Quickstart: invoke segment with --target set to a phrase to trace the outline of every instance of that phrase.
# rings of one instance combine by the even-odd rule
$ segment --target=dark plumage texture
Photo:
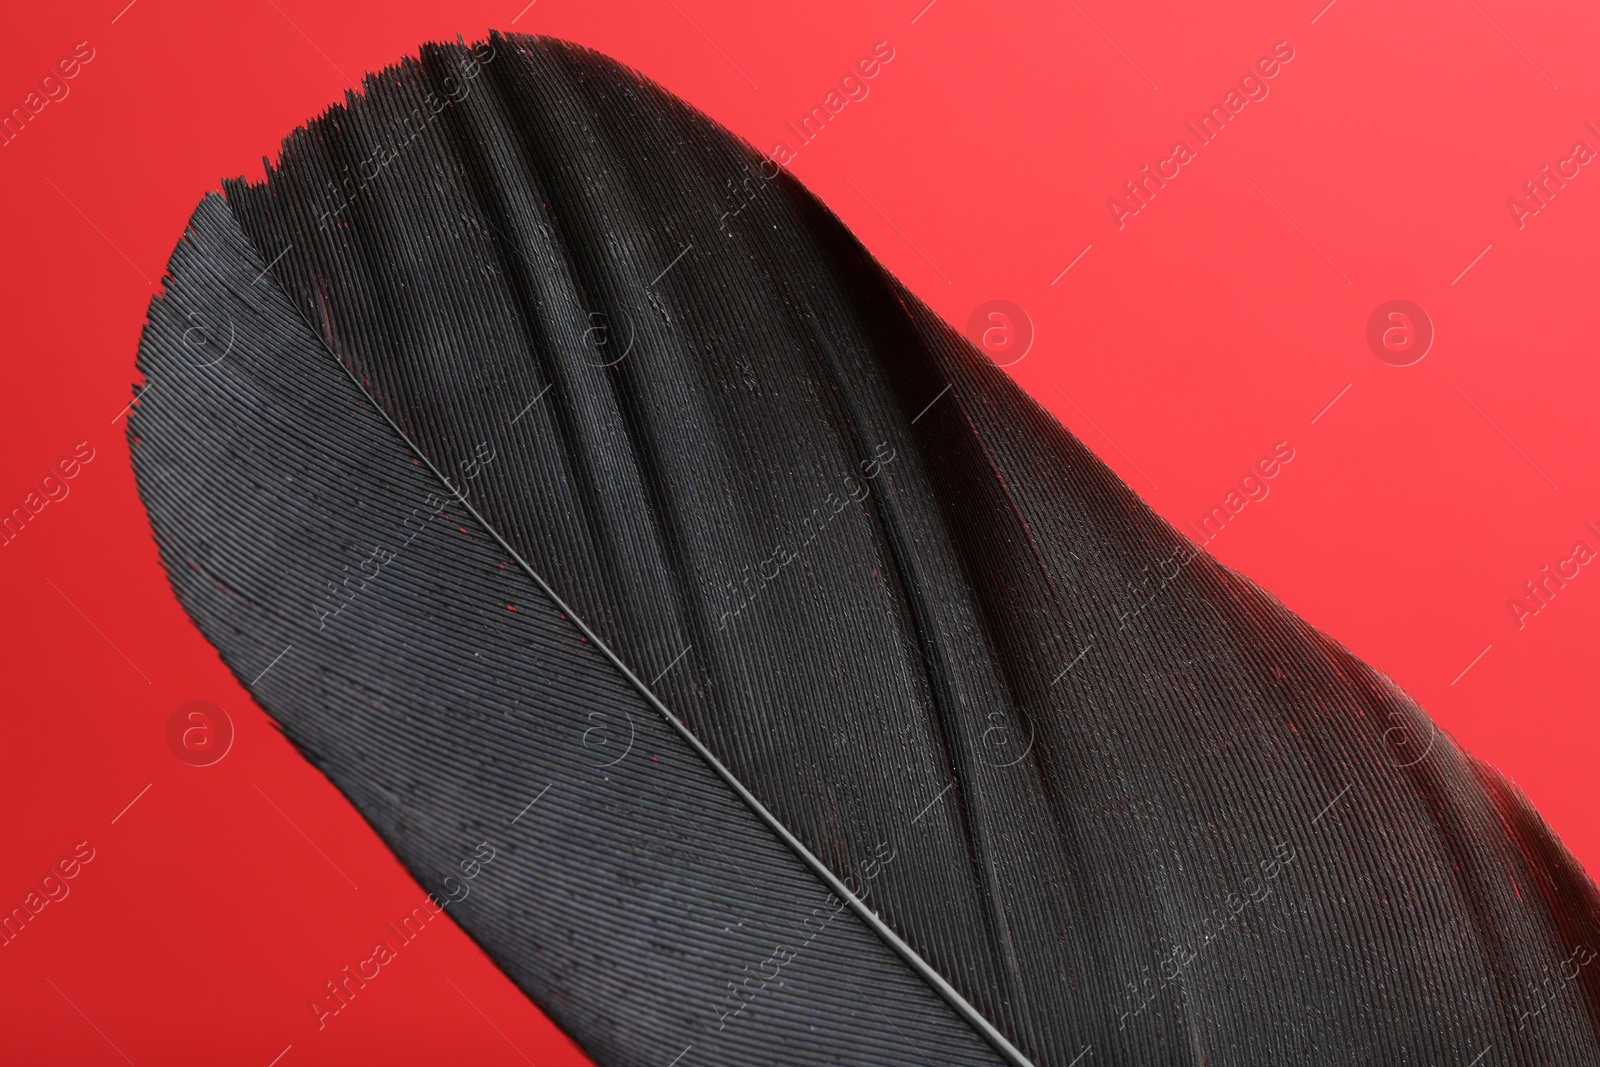
[[[601,1064],[792,1063],[1463,1064],[1600,1064],[1600,909],[1592,882],[1500,775],[1463,752],[1396,686],[1180,537],[1053,419],[883,270],[812,195],[712,122],[605,57],[552,40],[500,36],[481,46],[429,46],[290,138],[264,184],[233,182],[199,208],[140,347],[148,385],[130,425],[141,488],[179,598],[240,678],[432,890],[485,840],[498,850],[455,918]],[[863,904],[824,903],[846,886]]]

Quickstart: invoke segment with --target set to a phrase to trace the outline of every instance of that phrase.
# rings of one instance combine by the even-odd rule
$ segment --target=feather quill
[[[1488,1044],[1503,1063],[1600,1063],[1596,887],[1517,792],[1444,735],[1398,687],[1177,534],[1052,418],[877,264],[835,217],[785,172],[646,79],[595,53],[551,39],[495,35],[476,45],[429,45],[291,136],[263,182],[232,181],[198,207],[140,343],[146,383],[129,429],[142,494],[178,597],[239,678],[473,937],[599,1063],[1080,1063],[1467,1062]]]

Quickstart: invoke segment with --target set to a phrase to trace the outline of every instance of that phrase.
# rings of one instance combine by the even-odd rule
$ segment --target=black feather
[[[147,384],[130,427],[139,482],[179,598],[239,677],[429,888],[447,897],[481,841],[496,854],[451,911],[516,982],[601,1063],[979,1063],[1461,1063],[1600,1063],[1596,887],[1517,793],[1458,747],[1398,688],[1173,531],[1056,422],[881,268],[837,220],[787,174],[654,85],[596,54],[548,39],[494,36],[487,44],[429,46],[290,138],[265,183],[232,182],[197,210],[140,346]]]

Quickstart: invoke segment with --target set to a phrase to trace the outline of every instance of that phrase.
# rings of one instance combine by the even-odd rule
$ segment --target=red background
[[[0,956],[0,1060],[10,1063],[236,1063],[583,1062],[570,1045],[449,921],[438,922],[320,1032],[306,1003],[423,895],[354,810],[275,731],[178,607],[163,574],[128,464],[122,421],[145,307],[194,203],[224,175],[257,174],[285,133],[343,95],[348,83],[431,40],[508,29],[554,34],[596,47],[646,72],[763,149],[795,140],[783,125],[818,105],[855,60],[887,40],[895,57],[790,165],[894,271],[958,327],[987,299],[1010,299],[1030,315],[1037,340],[1011,372],[1174,523],[1198,521],[1281,439],[1297,456],[1209,547],[1404,685],[1469,749],[1511,774],[1590,870],[1600,869],[1593,648],[1600,631],[1600,567],[1587,567],[1520,630],[1507,601],[1581,539],[1600,549],[1594,408],[1600,397],[1593,322],[1600,167],[1588,166],[1520,230],[1506,201],[1600,125],[1600,15],[1573,2],[1532,7],[1505,0],[1349,0],[1209,5],[895,0],[755,6],[712,0],[319,3],[260,0],[217,6],[161,0],[13,6],[0,42],[0,108],[16,106],[80,40],[96,55],[0,155],[6,372],[0,440],[0,510],[18,505],[80,440],[97,456],[0,554],[3,738],[0,742],[0,909],[16,906],[56,861],[87,839],[97,856]],[[1253,62],[1287,39],[1296,55],[1221,135],[1119,231],[1106,202],[1225,94]],[[1424,307],[1438,334],[1426,359],[1402,369],[1377,360],[1363,336],[1372,309],[1398,297]],[[166,745],[167,717],[191,698],[223,704],[237,729],[232,751],[213,767],[187,766]]]

